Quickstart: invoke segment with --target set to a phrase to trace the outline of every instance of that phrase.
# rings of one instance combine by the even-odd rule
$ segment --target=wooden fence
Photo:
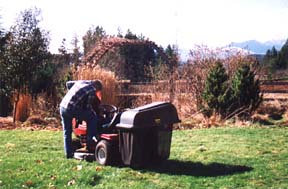
[[[162,81],[150,83],[149,82],[145,83],[141,82],[135,83],[127,81],[119,83],[120,93],[121,98],[129,98],[129,96],[134,97],[132,98],[139,97],[143,97],[151,99],[151,97],[147,97],[147,95],[154,93],[168,93],[168,81]],[[288,81],[279,81],[275,80],[277,81],[261,81],[261,83],[260,88],[263,93],[264,99],[266,101],[277,100],[284,101],[288,101]],[[184,81],[177,81],[176,83],[177,87],[177,91],[181,93],[189,93],[189,83],[188,83]]]
[[[286,81],[262,81],[261,84],[261,91],[263,92],[263,96],[265,101],[272,101],[276,100],[281,101],[288,101],[288,82]]]

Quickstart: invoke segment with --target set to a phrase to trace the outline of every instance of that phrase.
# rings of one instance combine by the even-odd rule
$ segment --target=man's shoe
[[[69,154],[65,156],[67,157],[65,158],[70,159],[74,158],[74,154]]]

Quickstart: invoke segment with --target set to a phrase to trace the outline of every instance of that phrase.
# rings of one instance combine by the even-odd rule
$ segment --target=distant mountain
[[[260,42],[255,40],[251,40],[243,42],[238,42],[240,43],[234,42],[233,42],[229,45],[233,47],[237,47],[241,48],[246,49],[256,54],[266,54],[266,51],[274,46],[279,51],[286,41],[286,40],[282,39],[284,40],[273,40],[265,42]]]

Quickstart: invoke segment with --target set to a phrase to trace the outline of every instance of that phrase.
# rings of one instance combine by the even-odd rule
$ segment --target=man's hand
[[[96,96],[99,100],[101,103],[102,97],[102,92],[100,91],[96,91]]]

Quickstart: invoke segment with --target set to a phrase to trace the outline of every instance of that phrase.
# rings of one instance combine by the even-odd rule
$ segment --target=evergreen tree
[[[288,64],[288,39],[285,44],[284,44],[279,52],[279,57],[276,64],[277,68],[281,69],[286,68],[287,68]]]
[[[205,83],[205,87],[202,95],[204,100],[207,104],[209,109],[216,113],[221,114],[219,115],[224,116],[226,111],[228,99],[229,98],[228,81],[229,78],[223,65],[221,62],[217,62],[215,66],[211,68],[211,69],[208,74],[207,79]]]
[[[262,100],[262,97],[260,91],[260,85],[259,80],[255,79],[255,75],[253,71],[250,70],[250,66],[246,64],[242,64],[238,69],[232,79],[231,90],[231,105],[229,111],[234,114],[238,114],[242,116],[248,115],[255,110],[256,110]]]
[[[276,50],[275,46],[273,46],[272,49],[268,49],[265,55],[263,60],[263,64],[267,67],[268,67],[269,71],[274,71],[272,70],[277,69],[278,53],[277,48]]]
[[[260,89],[260,85],[259,80],[255,79],[255,75],[253,71],[251,71],[249,65],[243,64],[239,67],[232,77],[231,84],[229,87],[229,78],[225,71],[225,69],[219,61],[210,71],[207,77],[204,90],[202,96],[208,107],[208,110],[215,112],[223,118],[227,118],[232,117],[236,115],[243,118],[249,115],[257,109],[262,100]]]
[[[278,52],[276,48],[275,47],[274,45],[271,50],[271,57],[273,58],[277,58],[278,54]]]
[[[84,55],[85,55],[94,47],[96,43],[102,39],[107,37],[107,35],[104,29],[100,26],[96,26],[95,28],[89,28],[89,29],[83,37],[82,40],[83,38]]]
[[[11,90],[11,86],[8,83],[8,74],[6,70],[7,69],[5,53],[6,49],[7,39],[9,35],[7,32],[7,35],[0,25],[0,71],[1,69],[0,78],[0,116],[7,116],[8,114],[11,110],[11,102],[10,98],[12,89]]]
[[[178,57],[179,57],[178,50],[176,46],[172,45],[171,47],[170,43],[164,50],[160,45],[160,49],[164,52],[171,61],[172,62],[167,62],[165,59],[164,61],[160,54],[156,52],[155,59],[155,65],[150,69],[150,73],[153,80],[169,80],[171,74],[176,73],[176,72],[180,65]]]
[[[5,71],[8,77],[9,76],[7,84],[12,88],[15,94],[14,107],[14,111],[13,115],[15,116],[20,93],[33,92],[33,86],[37,80],[37,75],[49,57],[48,47],[49,41],[47,35],[49,34],[39,28],[39,24],[40,20],[37,18],[41,15],[41,11],[35,8],[36,9],[28,9],[22,12],[17,20],[16,25],[12,27],[7,38],[7,42],[5,52]],[[15,121],[15,117],[14,117],[13,121]]]
[[[170,69],[173,70],[176,66],[177,68],[179,64],[179,60],[178,56],[179,58],[178,50],[177,46],[174,45],[172,46],[169,44],[165,50],[165,52],[171,61],[171,65],[169,65]]]
[[[270,51],[270,49],[268,50],[267,51],[264,57],[264,61],[263,59],[264,64],[268,69],[271,72],[275,71],[273,70],[283,69],[287,68],[288,64],[288,39],[286,42],[278,52],[274,45]]]

